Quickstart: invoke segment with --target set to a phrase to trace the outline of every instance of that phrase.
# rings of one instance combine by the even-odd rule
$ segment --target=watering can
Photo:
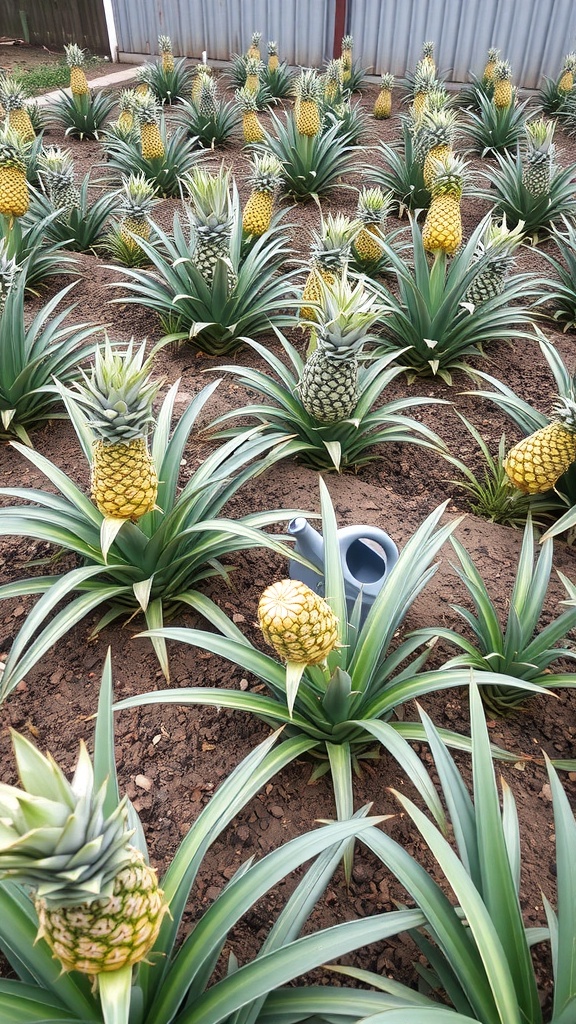
[[[387,533],[377,527],[359,525],[346,527],[337,531],[348,611],[349,615],[359,594],[362,600],[361,625],[366,617],[389,572],[398,559],[398,549]],[[295,551],[319,568],[317,572],[292,559],[289,564],[289,576],[304,583],[321,596],[325,596],[324,583],[324,544],[322,536],[314,529],[304,517],[297,517],[288,523],[288,533],[295,539]]]

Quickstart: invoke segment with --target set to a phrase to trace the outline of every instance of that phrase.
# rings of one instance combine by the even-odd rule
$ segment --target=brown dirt
[[[249,717],[224,710],[153,707],[118,714],[116,723],[119,778],[141,815],[153,863],[162,871],[210,794],[269,729]],[[72,767],[80,737],[91,743],[99,679],[106,648],[112,646],[115,694],[120,698],[163,685],[148,641],[135,638],[140,621],[108,627],[96,642],[87,642],[93,620],[82,622],[42,660],[0,709],[1,778],[13,782],[8,726],[23,730],[67,767]],[[492,740],[512,750],[538,757],[502,770],[518,801],[523,842],[522,903],[528,925],[545,923],[541,893],[554,900],[554,857],[552,811],[540,751],[562,758],[576,758],[576,692],[561,691],[559,698],[537,698],[506,720],[490,719]],[[327,480],[340,525],[371,523],[386,529],[401,547],[432,508],[448,498],[448,519],[468,511],[462,490],[449,481],[455,474],[445,462],[413,446],[389,445],[359,475],[330,475]],[[188,923],[192,923],[246,857],[262,854],[336,813],[327,779],[309,786],[310,763],[298,762],[283,771],[245,809],[205,858]],[[494,406],[461,394],[471,386],[466,376],[456,375],[452,389],[434,378],[409,385],[400,377],[386,397],[408,392],[447,399],[451,404],[422,409],[417,416],[432,425],[458,456],[481,468],[475,445],[463,434],[454,409],[467,414],[495,452],[503,430],[512,441],[516,429]],[[80,319],[106,323],[114,339],[160,337],[156,318],[141,307],[107,304],[119,274],[94,255],[82,255],[80,281],[75,290]],[[522,532],[483,521],[468,512],[457,533],[476,562],[490,592],[505,614],[516,570]],[[313,919],[314,927],[390,908],[403,895],[385,870],[360,852],[349,892],[338,874]],[[317,474],[293,462],[283,462],[254,484],[246,486],[231,504],[230,515],[240,515],[254,508],[319,507]],[[536,343],[520,339],[512,344],[493,344],[482,366],[544,411],[549,411],[554,388]],[[206,590],[229,613],[240,611],[242,628],[252,629],[261,588],[287,571],[281,559],[263,551],[237,555],[232,590],[217,582]],[[253,687],[256,681],[217,657],[173,643],[169,645],[173,686]],[[450,604],[467,600],[445,549],[438,572],[408,615],[407,628],[458,623]],[[373,800],[376,814],[396,811],[388,787],[407,788],[407,779],[385,752],[355,780],[356,807]],[[70,424],[56,420],[34,434],[36,448],[88,488],[87,471]],[[180,377],[182,392],[191,397],[206,383],[203,371],[217,372],[219,361],[187,352],[161,352],[155,368],[171,382]],[[413,983],[411,947],[395,939],[360,952],[354,961]],[[281,893],[272,893],[231,937],[231,946],[242,961],[256,949],[281,902]],[[456,691],[422,701],[437,725],[469,732],[466,694]],[[20,578],[28,561],[46,554],[45,546],[27,540],[7,538],[0,543],[0,571],[3,580]],[[0,479],[4,486],[45,486],[33,468],[8,446],[0,447]],[[0,605],[0,652],[8,650],[34,600],[22,599]],[[306,258],[310,229],[318,225],[319,210],[310,202],[290,211],[295,248]],[[46,143],[71,145],[79,177],[101,159],[98,142],[75,143],[51,128]],[[396,115],[388,122],[370,121],[362,162],[374,162],[373,144],[399,133]],[[210,418],[245,401],[235,385],[225,378],[207,412]],[[223,151],[224,160],[234,166],[242,196],[246,197],[246,156],[238,141]],[[572,372],[576,369],[573,335],[562,335],[546,325],[546,333],[557,345]],[[576,552],[561,541],[556,544],[555,567],[576,579]],[[399,815],[388,827],[415,853],[425,856],[409,824]],[[353,212],[355,191],[342,187],[322,208]],[[472,197],[465,202],[465,230],[470,232],[488,207]],[[559,132],[559,156],[563,163],[576,160],[576,144]],[[157,210],[157,220],[167,229],[178,201],[166,199]],[[544,263],[537,252],[523,249],[518,269],[540,268]],[[546,615],[554,614],[563,589],[553,581]],[[66,283],[58,278],[30,306],[30,312]],[[571,799],[576,796],[576,775],[562,776]],[[178,624],[203,626],[192,613],[183,612]],[[371,86],[361,101],[371,111],[375,94]],[[239,352],[234,360],[241,365],[250,361],[251,353]],[[149,779],[149,789],[139,787],[137,776]],[[407,707],[406,716],[415,717],[415,707]],[[439,664],[447,652],[434,653]],[[279,349],[273,336],[265,342]]]

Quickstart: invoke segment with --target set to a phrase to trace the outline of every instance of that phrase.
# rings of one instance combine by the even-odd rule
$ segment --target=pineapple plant
[[[248,144],[258,143],[264,141],[266,135],[258,116],[258,104],[257,99],[253,92],[245,86],[235,91],[236,101],[242,113],[242,127],[244,140]]]
[[[119,110],[119,114],[117,122],[119,128],[126,133],[130,133],[134,126],[134,110],[136,93],[134,89],[121,90],[118,102]]]
[[[155,98],[150,94],[146,95],[140,94],[134,106],[134,113],[139,123],[141,152],[143,158],[150,161],[163,159],[165,155],[165,149],[158,123],[158,108]]]
[[[565,56],[564,63],[560,78],[558,82],[557,88],[559,92],[566,95],[571,91],[574,85],[574,73],[576,70],[576,52],[571,52]]]
[[[462,241],[462,226],[460,206],[466,171],[466,163],[460,158],[450,153],[443,158],[432,163],[433,177],[430,189],[432,197],[422,232],[422,241],[425,249],[430,252],[444,251],[448,255],[453,255],[458,249]]]
[[[527,150],[522,159],[522,183],[529,193],[534,197],[546,196],[550,191],[550,186],[554,168],[554,160],[555,148],[553,140],[555,128],[555,122],[540,118],[526,123],[525,128],[527,140]]]
[[[247,58],[253,58],[260,61],[261,56],[260,45],[262,37],[262,33],[258,32],[254,32],[251,37],[251,43],[247,53]]]
[[[172,50],[172,45],[171,38],[166,35],[159,35],[158,42],[160,52],[162,67],[165,72],[170,72],[174,71],[174,58]]]
[[[320,424],[337,423],[351,416],[359,400],[358,375],[358,358],[365,343],[370,340],[369,329],[381,316],[384,308],[366,288],[361,278],[351,285],[345,268],[332,284],[320,283],[320,309],[316,317],[316,345],[306,360],[299,383],[300,399],[305,410]]]
[[[464,302],[470,303],[475,307],[502,293],[505,281],[513,267],[515,261],[513,253],[524,237],[524,223],[520,222],[512,229],[508,229],[505,214],[499,223],[490,218],[472,256],[471,265],[483,260],[484,266],[470,284],[464,296]]]
[[[512,84],[512,70],[509,61],[498,61],[495,66],[493,76],[494,89],[493,98],[494,105],[500,109],[507,108],[512,105],[514,97],[514,92]]]
[[[425,187],[430,191],[434,173],[433,169],[435,160],[441,159],[453,152],[453,147],[457,118],[454,112],[443,107],[438,111],[434,111],[428,108],[422,116],[421,127],[426,134],[426,154],[423,166],[423,176]]]
[[[353,59],[353,35],[344,35],[341,41],[341,57],[343,69],[343,80],[345,84],[350,79],[351,75]]]
[[[64,150],[59,147],[50,147],[43,150],[38,157],[38,172],[43,190],[53,208],[62,210],[66,213],[79,206],[80,193],[75,183],[75,172],[73,159],[69,150]]]
[[[45,940],[65,972],[77,971],[96,980],[102,974],[141,963],[154,945],[168,907],[154,869],[148,865],[141,851],[129,843],[134,831],[128,830],[126,797],[110,811],[103,810],[108,793],[108,780],[96,789],[94,771],[85,743],[81,742],[74,776],[70,782],[50,754],[46,758],[27,738],[12,730],[12,743],[21,786],[0,785],[0,815],[3,823],[0,844],[0,877],[31,888],[39,923],[37,940]]]
[[[251,192],[243,212],[243,229],[247,235],[260,236],[270,229],[274,198],[282,179],[282,166],[273,154],[264,153],[260,155],[255,155],[252,159],[252,170],[247,179],[251,187]]]
[[[415,119],[419,119],[427,105],[427,100],[428,94],[438,85],[434,70],[428,66],[419,62],[415,69],[414,82],[414,90],[413,107]]]
[[[261,595],[258,606],[258,622],[266,641],[286,663],[305,666],[323,663],[338,643],[338,620],[327,602],[304,583],[291,579],[284,579],[267,587]]]
[[[257,95],[260,89],[260,75],[263,68],[263,62],[257,57],[248,57],[246,61],[246,78],[245,87],[255,95]]]
[[[200,63],[195,68],[191,91],[191,99],[193,103],[197,104],[199,101],[203,81],[208,77],[212,75],[212,69],[208,64]]]
[[[296,86],[296,97],[295,120],[298,133],[311,138],[319,134],[321,129],[321,119],[319,106],[322,92],[322,83],[315,69],[303,69]]]
[[[26,100],[24,91],[18,81],[10,76],[5,76],[0,79],[0,102],[4,110],[4,115],[8,120],[8,125],[21,137],[24,142],[32,142],[37,136],[29,113],[26,107]]]
[[[214,119],[217,113],[218,107],[217,87],[216,82],[210,75],[202,75],[201,78],[200,90],[197,105],[200,116],[207,120]]]
[[[383,233],[386,218],[391,198],[391,193],[386,194],[378,187],[369,188],[363,187],[359,194],[356,215],[357,221],[363,225],[354,238],[352,249],[354,255],[361,264],[374,264],[379,262],[383,254],[383,248],[380,239]]]
[[[66,61],[70,69],[70,87],[73,97],[78,96],[85,96],[89,95],[89,87],[83,67],[85,63],[85,52],[76,44],[69,44],[64,46]]]
[[[215,175],[203,167],[195,167],[186,177],[183,182],[194,207],[189,213],[190,220],[194,230],[195,244],[193,252],[193,261],[208,284],[212,282],[216,265],[218,259],[230,259],[230,242],[234,221],[234,214],[230,194],[230,172],[221,167]]]
[[[386,119],[390,117],[392,106],[392,91],[394,84],[394,76],[388,72],[381,75],[380,89],[374,105],[373,114],[376,119]]]
[[[273,72],[279,68],[279,61],[277,43],[276,41],[269,41],[267,45],[268,57],[268,71]]]
[[[436,72],[436,68],[434,56],[435,44],[433,41],[425,41],[422,45],[422,54],[419,62],[421,66],[430,68],[435,75]]]
[[[26,173],[26,148],[21,138],[13,129],[6,125],[0,132],[0,213],[10,218],[20,217],[28,211],[29,201],[29,194]]]
[[[341,58],[330,60],[327,64],[325,73],[323,77],[324,86],[323,88],[325,101],[330,104],[339,102],[342,96],[343,82],[343,63]]]
[[[560,396],[557,404],[553,408],[550,422],[523,439],[508,451],[503,463],[504,468],[509,478],[517,488],[525,493],[534,494],[544,493],[554,487],[559,478],[567,471],[576,460],[576,378],[573,378],[569,394]]]
[[[342,272],[350,256],[352,242],[359,228],[358,223],[341,214],[333,215],[329,213],[322,218],[320,232],[314,232],[310,255],[310,269],[303,290],[300,317],[304,321],[313,321],[317,318],[315,308],[306,305],[307,301],[318,302],[322,294],[322,283],[331,284],[335,282],[337,275]]]
[[[492,47],[488,49],[487,60],[483,74],[483,80],[486,82],[494,82],[494,77],[496,66],[499,61],[500,50]]]
[[[155,197],[156,189],[143,173],[122,177],[122,193],[119,211],[122,217],[119,229],[119,233],[123,243],[130,252],[142,252],[139,244],[134,235],[148,242],[151,233],[150,220],[150,211],[158,201]]]
[[[102,515],[108,518],[136,521],[155,508],[158,485],[157,475],[153,460],[148,450],[147,436],[154,422],[152,404],[161,383],[151,381],[149,360],[145,361],[145,343],[135,352],[131,341],[124,352],[113,348],[107,337],[103,349],[96,349],[95,360],[89,375],[81,370],[83,382],[75,385],[74,399],[87,413],[88,425],[94,436],[91,490],[92,498]]]

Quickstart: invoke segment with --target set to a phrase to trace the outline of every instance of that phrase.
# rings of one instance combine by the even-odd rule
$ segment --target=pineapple
[[[166,72],[170,72],[174,71],[174,59],[172,51],[172,43],[170,37],[166,35],[159,35],[158,42],[163,70]]]
[[[263,69],[263,63],[259,58],[253,57],[248,57],[246,61],[246,78],[245,87],[255,95],[257,95],[260,89],[260,75]]]
[[[322,90],[322,84],[315,69],[303,69],[296,86],[296,100],[295,115],[297,132],[311,138],[319,134],[321,127],[321,119],[319,107]]]
[[[193,82],[191,92],[191,99],[194,104],[198,104],[199,103],[202,85],[206,78],[212,75],[212,68],[206,64],[202,63],[195,67],[195,69]]]
[[[425,41],[422,46],[422,55],[420,61],[421,66],[430,68],[435,75],[436,72],[436,67],[434,57],[435,43],[432,41]]]
[[[230,260],[230,241],[233,225],[233,211],[230,196],[230,172],[220,168],[219,173],[213,174],[203,167],[195,167],[183,181],[193,205],[189,215],[194,230],[195,240],[193,261],[208,284],[212,282],[215,267],[218,258]]]
[[[29,196],[26,170],[25,145],[18,134],[11,127],[7,126],[0,130],[0,213],[11,218],[22,216],[28,210],[29,202]]]
[[[54,209],[59,209],[67,213],[72,210],[79,207],[80,193],[74,182],[75,174],[74,165],[70,151],[55,147],[50,147],[43,150],[38,157],[38,174],[44,191]]]
[[[572,52],[567,54],[564,60],[564,64],[557,88],[560,93],[568,94],[572,89],[574,84],[574,73],[576,70],[576,53]]]
[[[150,237],[150,211],[157,201],[154,197],[156,189],[143,173],[138,174],[134,173],[127,177],[123,175],[122,182],[123,195],[121,199],[120,210],[122,218],[119,230],[122,239],[127,248],[133,252],[140,249],[138,242],[133,235],[148,241]]]
[[[141,963],[153,946],[168,908],[154,869],[147,864],[142,852],[129,844],[133,833],[127,829],[127,799],[122,800],[107,817],[103,809],[109,782],[96,791],[92,764],[85,745],[82,741],[73,778],[70,783],[51,756],[46,757],[27,739],[12,729],[12,741],[21,787],[0,784],[0,877],[30,887],[39,922],[37,940],[44,939],[65,972],[78,971],[95,979],[101,974]]]
[[[342,96],[343,82],[343,63],[341,58],[330,60],[327,64],[325,73],[323,78],[324,86],[324,98],[330,104],[339,102]]]
[[[376,301],[375,296],[367,292],[362,279],[358,280],[353,285],[348,281],[346,269],[332,284],[321,283],[320,311],[317,317],[316,346],[306,360],[299,383],[300,399],[307,413],[321,424],[337,423],[351,416],[358,402],[358,356],[369,337],[369,328],[382,316],[383,306]]]
[[[449,153],[443,159],[435,161],[432,166],[434,174],[430,189],[432,197],[422,232],[423,247],[430,252],[441,250],[451,256],[459,249],[462,239],[462,226],[460,204],[463,190],[466,165],[462,159]]]
[[[279,66],[279,59],[277,49],[277,43],[274,41],[269,41],[267,45],[268,55],[268,69],[271,73],[277,70]]]
[[[120,129],[127,133],[131,131],[134,125],[134,108],[136,92],[130,88],[129,90],[122,90],[118,101],[119,109],[118,125]]]
[[[218,108],[217,85],[215,80],[210,75],[202,75],[201,80],[200,91],[197,105],[200,115],[208,122],[216,117]]]
[[[265,137],[265,132],[258,118],[258,104],[255,95],[246,87],[236,90],[236,100],[242,112],[242,124],[244,140],[248,144],[258,143],[264,141]]]
[[[344,83],[350,79],[353,60],[353,36],[349,35],[344,35],[341,41],[341,57],[343,69],[343,79]]]
[[[0,101],[2,105],[10,127],[21,137],[24,142],[32,142],[36,135],[29,113],[26,107],[26,100],[24,91],[17,80],[9,76],[4,76],[0,81]]]
[[[260,597],[258,608],[258,621],[266,641],[282,659],[292,664],[313,665],[323,662],[338,643],[338,621],[327,602],[304,583],[297,580],[286,579],[268,586]]]
[[[554,167],[554,161],[555,147],[553,141],[555,122],[546,122],[544,118],[540,118],[525,124],[527,140],[527,149],[525,154],[522,158],[522,181],[524,186],[530,194],[536,198],[542,196],[548,195]]]
[[[136,76],[138,83],[136,87],[135,92],[138,96],[149,97],[153,95],[151,87],[151,79],[154,69],[150,63],[145,63],[136,68]]]
[[[78,96],[89,95],[89,87],[83,67],[85,60],[85,51],[75,44],[69,44],[64,46],[66,60],[70,69],[70,88],[73,96]]]
[[[151,94],[147,96],[140,95],[134,107],[134,113],[140,124],[140,140],[142,157],[147,160],[163,159],[165,155],[165,148],[157,121],[158,111],[157,102]]]
[[[552,412],[553,419],[549,423],[515,445],[508,453],[503,463],[504,468],[511,481],[519,490],[530,494],[543,493],[551,489],[576,459],[576,377],[572,383],[570,396],[562,396]]]
[[[490,219],[472,257],[471,265],[487,257],[483,267],[472,281],[465,294],[464,301],[470,303],[475,307],[502,293],[505,280],[514,263],[513,250],[522,242],[523,236],[524,222],[520,221],[513,230],[508,229],[505,215],[499,225]]]
[[[363,188],[359,194],[356,217],[363,226],[354,239],[352,248],[355,255],[361,263],[376,263],[381,259],[383,251],[380,239],[382,234],[392,193],[385,195],[379,187]]]
[[[495,66],[493,76],[494,88],[493,101],[495,106],[500,109],[511,107],[514,97],[514,92],[511,79],[512,75],[511,64],[507,61],[498,61]]]
[[[444,107],[437,111],[427,108],[423,115],[421,123],[422,131],[426,132],[426,155],[423,166],[423,177],[426,188],[430,190],[433,178],[433,172],[434,160],[441,159],[452,152],[456,126],[456,116],[454,112]]]
[[[487,62],[484,69],[483,78],[485,82],[493,82],[495,69],[499,59],[500,50],[495,48],[489,48],[487,56]]]
[[[251,44],[247,52],[247,58],[254,58],[259,61],[261,57],[260,45],[262,37],[262,33],[258,32],[254,32],[251,37]]]
[[[275,156],[266,153],[261,155],[255,155],[252,160],[252,171],[247,180],[251,187],[251,192],[245,207],[243,215],[243,230],[249,235],[260,236],[269,230],[272,216],[274,196],[278,189],[282,179],[282,166]]]
[[[0,318],[2,314],[8,294],[20,269],[16,261],[16,257],[8,257],[8,239],[4,238],[0,240]]]
[[[380,90],[375,102],[373,112],[374,117],[378,119],[386,119],[390,117],[392,106],[392,91],[394,84],[394,76],[388,72],[381,75]]]
[[[300,310],[300,316],[303,321],[316,321],[316,312],[314,308],[306,305],[308,301],[316,302],[322,297],[321,283],[333,284],[337,275],[342,272],[350,256],[351,244],[360,226],[357,221],[351,221],[348,217],[338,214],[334,216],[329,213],[321,222],[320,233],[314,232],[310,256],[310,270],[305,283],[302,295],[303,303]]]
[[[413,104],[415,119],[419,118],[422,114],[427,104],[427,96],[438,84],[435,75],[435,71],[421,62],[416,65],[414,80],[414,95]]]
[[[97,348],[90,376],[82,371],[83,383],[76,384],[78,394],[74,397],[86,410],[89,427],[94,435],[91,491],[93,500],[104,517],[134,521],[155,508],[158,484],[155,466],[148,450],[146,436],[154,421],[151,405],[162,382],[151,382],[149,375],[149,361],[144,362],[145,343],[134,353],[132,340],[123,353],[113,349],[107,337],[103,350]]]

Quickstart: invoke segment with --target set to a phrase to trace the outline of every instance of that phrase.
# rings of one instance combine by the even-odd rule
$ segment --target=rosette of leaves
[[[325,195],[338,184],[341,176],[354,170],[356,166],[355,159],[358,149],[353,143],[351,138],[337,121],[326,130],[312,136],[301,134],[297,129],[294,116],[288,113],[284,122],[274,114],[271,115],[275,135],[268,134],[264,143],[254,143],[255,151],[272,153],[281,165],[284,191],[297,201]]]
[[[366,169],[371,181],[378,185],[386,192],[391,194],[391,209],[396,208],[399,218],[409,211],[428,208],[431,198],[429,190],[425,186],[423,174],[423,163],[415,154],[413,137],[408,120],[402,119],[402,142],[389,144],[381,142],[377,148],[385,166],[371,166]]]
[[[467,120],[463,121],[461,127],[465,136],[472,140],[474,148],[482,157],[511,150],[516,151],[525,134],[527,100],[502,108],[495,105],[493,101],[480,93],[478,97],[479,108],[477,112],[472,110],[468,111]]]
[[[183,101],[179,106],[176,114],[178,124],[185,128],[188,134],[192,138],[204,148],[212,149],[216,146],[224,145],[236,131],[240,121],[240,117],[236,104],[232,101],[224,101],[216,95],[216,83],[208,76],[204,76],[205,80],[202,84],[198,103]],[[205,98],[213,93],[213,101],[209,104]]]
[[[32,197],[28,212],[23,219],[25,228],[42,221],[47,238],[74,252],[95,252],[98,245],[102,240],[110,216],[117,212],[119,204],[118,192],[106,192],[94,199],[93,186],[88,172],[76,191],[76,198],[70,205],[55,208],[49,197],[39,192],[32,193]],[[52,214],[56,215],[50,220]]]
[[[543,251],[542,255],[553,268],[554,277],[540,281],[545,292],[537,303],[544,306],[544,312],[549,313],[553,319],[563,325],[563,332],[572,331],[576,326],[576,230],[572,221],[565,216],[561,216],[564,232],[553,226],[551,233],[551,239],[559,250],[560,260],[550,252]]]
[[[181,126],[170,132],[167,127],[165,117],[161,114],[159,120],[159,128],[164,150],[163,157],[150,159],[143,156],[138,141],[138,137],[125,139],[108,135],[106,142],[106,165],[113,175],[113,184],[120,183],[123,176],[128,177],[131,173],[142,174],[153,183],[159,196],[170,197],[180,197],[180,178],[203,156],[197,147],[197,139],[188,137],[186,128]]]
[[[15,259],[18,266],[25,277],[27,288],[32,289],[51,276],[76,273],[77,262],[74,257],[63,252],[63,242],[51,242],[48,237],[48,228],[59,217],[59,211],[52,211],[44,217],[37,220],[27,219],[22,223],[23,218],[15,218],[10,228],[6,218],[0,216],[0,243],[4,244],[7,257]]]
[[[80,94],[62,92],[60,98],[48,108],[48,120],[64,129],[66,135],[81,140],[86,140],[98,139],[115,105],[115,97],[102,91],[92,94],[91,92]]]
[[[189,344],[196,350],[214,355],[234,352],[247,339],[276,327],[294,323],[294,317],[288,310],[297,303],[290,298],[292,276],[296,271],[285,273],[283,268],[291,252],[289,236],[278,229],[279,215],[273,218],[270,228],[254,241],[246,253],[242,246],[242,217],[237,190],[234,185],[232,200],[232,222],[228,257],[220,256],[215,260],[210,280],[206,280],[193,255],[195,241],[194,214],[187,208],[188,232],[184,229],[180,216],[175,215],[171,237],[157,228],[157,244],[153,246],[142,239],[141,245],[152,266],[152,271],[119,268],[127,280],[116,283],[130,294],[112,301],[134,303],[155,311],[165,332],[163,340]]]
[[[182,57],[173,61],[173,67],[164,66],[161,61],[148,63],[146,81],[150,89],[161,104],[169,105],[181,103],[190,92],[192,73],[186,62],[186,58]]]

